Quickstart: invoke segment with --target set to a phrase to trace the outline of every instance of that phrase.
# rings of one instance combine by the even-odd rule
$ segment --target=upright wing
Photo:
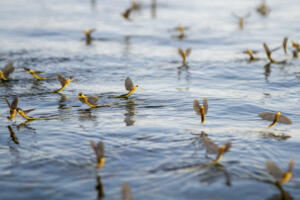
[[[9,74],[13,72],[15,68],[13,66],[13,62],[10,61],[3,69],[2,71],[5,77],[7,78],[9,75]]]
[[[266,43],[263,43],[264,48],[267,56],[270,61],[272,61],[271,54],[271,52],[269,48]]]
[[[11,105],[11,109],[17,109],[18,105],[18,97],[14,97],[16,98],[12,101]]]
[[[89,103],[93,105],[96,105],[99,98],[99,97],[94,96],[91,96],[87,97]]]
[[[96,152],[99,159],[100,158],[104,157],[104,143],[101,141],[99,141],[96,148]]]
[[[259,115],[263,120],[272,121],[276,118],[275,117],[276,114],[268,112],[261,112],[263,113],[259,113]]]
[[[196,114],[201,115],[199,102],[198,101],[197,99],[194,99],[193,104],[193,108],[196,113]]]
[[[186,51],[186,56],[189,56],[191,52],[191,48],[188,48]]]
[[[11,106],[9,102],[5,96],[3,97],[9,108],[11,109]]]
[[[36,110],[34,109],[29,109],[27,110],[23,110],[24,113],[27,114],[30,112]]]
[[[273,176],[276,180],[281,180],[283,178],[284,174],[284,173],[274,162],[270,161],[266,161],[265,164],[266,168],[268,173]]]
[[[132,194],[131,189],[128,183],[123,183],[122,186],[122,200],[132,200]]]
[[[131,90],[132,90],[134,86],[132,81],[128,76],[125,81],[125,86],[126,90],[130,91]]]
[[[57,74],[58,79],[61,84],[61,86],[64,86],[66,83],[66,79],[64,77],[57,73],[56,76]]]
[[[184,57],[184,53],[182,49],[180,48],[178,48],[178,54],[182,56],[180,57]]]
[[[206,115],[208,110],[208,106],[207,99],[205,98],[203,98],[203,104],[205,113]]]
[[[287,47],[288,37],[285,37],[283,41],[283,45],[284,53],[287,54]]]

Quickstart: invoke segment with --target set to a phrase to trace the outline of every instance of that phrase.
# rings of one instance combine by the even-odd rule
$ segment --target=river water
[[[0,64],[2,69],[8,61],[13,61],[16,68],[11,75],[12,81],[0,83],[0,93],[11,101],[15,96],[19,96],[19,107],[23,109],[36,108],[29,116],[47,118],[27,122],[19,116],[11,121],[6,118],[10,111],[1,96],[0,105],[0,199],[121,199],[121,184],[128,181],[135,199],[281,199],[281,191],[270,182],[274,179],[267,173],[264,163],[267,159],[273,161],[286,171],[290,159],[296,160],[292,180],[282,187],[291,199],[300,199],[300,123],[300,61],[292,58],[292,40],[300,42],[300,3],[296,0],[279,1],[266,1],[271,10],[268,16],[261,16],[255,10],[261,1],[200,1],[158,0],[155,7],[147,0],[140,1],[142,7],[130,14],[131,22],[120,16],[130,5],[130,1],[114,0],[85,1],[79,0],[11,0],[0,2]],[[215,157],[207,155],[200,136],[202,130],[216,143],[222,145],[229,140],[233,143],[230,151],[223,156],[218,166],[202,167]],[[278,112],[287,116],[293,121],[292,125],[277,124],[272,128],[267,127],[270,122],[259,119],[258,112]],[[264,41],[272,48],[280,46],[287,35],[288,39],[288,56],[280,49],[272,54],[275,60],[288,60],[285,64],[269,64],[262,45]],[[96,171],[96,158],[89,144],[90,140],[103,141],[105,146],[105,165]],[[100,104],[113,103],[111,107],[90,109],[76,98],[79,92],[100,97]],[[201,125],[201,119],[193,110],[193,99],[199,99],[201,103],[203,97],[207,97],[209,107],[205,123]],[[125,92],[124,80],[128,76],[141,87],[127,99],[112,98]],[[60,94],[48,93],[60,87],[55,75],[56,73],[76,78]],[[43,76],[52,78],[44,81],[37,81],[23,70],[24,66],[43,72]],[[177,52],[178,48],[192,48],[191,54],[187,59],[188,67],[181,67],[181,59]],[[247,54],[241,53],[248,48],[258,51],[259,61],[249,62]],[[87,46],[82,30],[96,28],[91,44]],[[232,13],[242,16],[251,13],[242,30],[238,27],[238,20]],[[180,25],[186,27],[186,38],[179,40],[176,36],[180,33],[175,29]],[[7,126],[11,126],[20,144],[13,143]],[[104,197],[97,189],[97,176],[101,180]],[[283,134],[291,137],[287,138],[274,137]]]

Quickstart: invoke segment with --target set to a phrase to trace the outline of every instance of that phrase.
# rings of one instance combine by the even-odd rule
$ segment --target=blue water
[[[264,164],[267,159],[273,161],[285,170],[290,159],[296,160],[292,180],[282,187],[294,199],[300,199],[300,169],[299,164],[300,134],[300,74],[299,59],[293,59],[291,41],[300,42],[299,33],[300,4],[297,0],[278,1],[266,1],[272,10],[267,17],[260,16],[255,10],[261,1],[207,1],[191,0],[187,2],[175,0],[157,1],[155,17],[151,11],[151,0],[140,1],[141,9],[132,13],[130,23],[120,15],[130,5],[130,1],[87,1],[73,0],[61,1],[13,0],[0,2],[0,69],[9,61],[14,61],[16,69],[10,76],[15,80],[0,84],[0,93],[11,101],[15,96],[19,96],[19,107],[23,109],[36,108],[29,116],[44,117],[48,119],[30,121],[24,125],[24,119],[18,116],[11,121],[7,120],[9,109],[1,97],[0,106],[0,199],[97,199],[97,177],[101,177],[105,199],[121,199],[121,183],[127,181],[130,185],[135,199],[280,199],[281,193],[271,182],[272,178],[266,171]],[[202,165],[212,160],[214,156],[207,157],[199,134],[202,130],[216,143],[221,145],[230,139],[233,148],[221,158],[220,165],[206,168]],[[266,42],[272,49],[280,45],[285,36],[289,37],[287,57],[281,49],[272,54],[276,60],[288,59],[286,64],[273,64],[268,67],[262,43]],[[267,127],[270,122],[259,119],[258,112],[278,112],[287,116],[293,121],[292,125],[277,124],[272,128]],[[89,140],[104,141],[106,161],[103,169],[95,170],[96,158],[89,144]],[[114,103],[111,107],[90,109],[76,98],[79,92],[100,97],[100,104]],[[207,96],[209,108],[205,124],[201,124],[201,119],[193,112],[193,101]],[[128,76],[141,87],[127,99],[117,99],[111,97],[125,93],[124,80]],[[61,87],[55,77],[56,73],[75,78],[60,95],[48,92]],[[23,66],[43,71],[42,75],[54,79],[36,82],[33,77],[23,71]],[[193,48],[187,60],[189,68],[181,67],[181,59],[177,53],[177,48]],[[86,45],[82,29],[96,28],[91,45]],[[247,19],[243,31],[238,28],[238,20],[231,14],[246,15],[249,11],[252,15]],[[260,60],[248,63],[248,56],[241,52],[248,48],[260,51],[256,55]],[[179,25],[187,27],[185,40],[178,40],[175,36],[179,34],[175,29]],[[13,143],[7,128],[10,124],[15,132],[20,144]],[[271,135],[289,135],[291,137],[284,140]]]

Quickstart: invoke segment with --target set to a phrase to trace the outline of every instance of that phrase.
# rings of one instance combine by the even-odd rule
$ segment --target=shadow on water
[[[131,99],[128,99],[125,106],[126,113],[124,115],[124,121],[126,125],[126,126],[130,126],[134,125],[135,122],[134,117],[136,114],[136,109],[135,111],[136,106],[135,101]]]

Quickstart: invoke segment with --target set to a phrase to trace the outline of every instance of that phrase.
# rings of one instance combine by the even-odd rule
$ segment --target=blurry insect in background
[[[276,48],[271,51],[265,42],[264,44],[263,42],[263,46],[265,50],[268,60],[269,58],[270,63],[275,63],[279,64],[286,63],[286,60],[279,61],[275,61],[271,56],[272,52],[275,51],[281,47]]]
[[[185,38],[186,37],[185,34],[185,30],[183,26],[179,26],[175,29],[178,30],[180,34],[176,37],[180,40],[181,40]]]
[[[96,168],[99,169],[103,166],[105,162],[104,153],[104,143],[101,141],[98,142],[96,147],[93,141],[90,141],[90,145],[92,149],[93,149],[97,159],[97,164]]]
[[[249,55],[249,61],[253,61],[258,60],[260,59],[256,57],[253,55],[257,53],[257,51],[253,51],[249,49],[248,49],[242,53],[245,53]]]
[[[265,0],[262,0],[261,4],[257,7],[256,11],[263,16],[267,16],[270,12],[271,10],[267,5]]]
[[[38,76],[37,74],[44,73],[40,71],[35,71],[31,69],[24,67],[22,68],[27,72],[25,73],[30,73],[32,76],[38,80],[45,80],[48,78]]]
[[[78,95],[78,99],[83,103],[87,104],[89,107],[94,108],[107,106],[109,105],[97,105],[97,101],[99,100],[99,97],[95,96],[86,96],[82,93],[79,93]]]
[[[237,18],[239,22],[238,25],[239,23],[239,27],[241,30],[244,29],[245,19],[249,18],[251,15],[251,13],[247,13],[245,16],[241,16],[243,17],[236,15],[238,14],[233,13],[233,16]]]
[[[0,78],[5,81],[9,80],[9,76],[15,69],[13,65],[13,62],[9,61],[11,62],[8,62],[8,64],[6,64],[4,68],[0,71]]]
[[[275,180],[275,184],[279,186],[281,186],[290,180],[292,176],[292,174],[294,167],[295,164],[293,159],[291,159],[289,163],[289,164],[288,168],[286,172],[283,172],[274,162],[270,161],[266,161],[265,164],[267,171],[270,175],[272,175]]]
[[[295,50],[299,52],[300,50],[300,44],[292,40],[292,45],[295,49]]]
[[[287,124],[289,125],[292,124],[292,121],[287,117],[283,115],[282,116],[280,112],[277,112],[276,114],[268,112],[261,112],[263,113],[259,113],[259,115],[263,120],[272,121],[272,123],[267,127],[273,127],[278,121],[278,123]]]
[[[207,137],[205,132],[201,132],[201,137],[204,145],[208,154],[217,154],[217,156],[215,160],[211,162],[207,163],[213,165],[217,164],[223,155],[230,150],[232,143],[229,141],[225,144],[219,147],[218,145],[214,143],[211,139]]]
[[[11,138],[12,140],[15,144],[19,144],[18,138],[17,138],[15,133],[11,126],[7,126],[10,133]]]
[[[36,109],[34,109],[22,110],[21,108],[17,108],[17,112],[23,117],[28,120],[30,120],[39,119],[37,118],[31,117],[27,115],[28,113],[34,110]]]
[[[90,45],[92,40],[94,39],[91,35],[92,33],[96,31],[96,29],[85,29],[87,30],[83,30],[83,32],[85,35],[85,37],[86,45]]]
[[[205,120],[205,115],[206,115],[208,110],[208,106],[207,99],[205,98],[203,98],[203,105],[200,105],[198,100],[196,99],[194,99],[193,104],[193,108],[196,113],[197,114],[201,116],[201,123],[204,124]]]
[[[58,93],[62,91],[72,80],[75,80],[71,77],[70,77],[67,79],[64,78],[64,77],[57,73],[58,74],[56,74],[59,81],[61,85],[61,88],[58,89],[54,91],[51,92],[55,93]]]
[[[122,192],[122,200],[132,200],[133,198],[132,199],[132,194],[130,186],[128,183],[124,182],[123,184],[122,182],[122,190],[121,188]]]
[[[132,21],[132,19],[130,19],[130,13],[131,15],[132,11],[141,9],[140,8],[140,4],[134,1],[132,1],[131,4],[131,6],[124,11],[121,15],[127,20],[130,21]]]
[[[182,50],[181,48],[178,48],[178,53],[182,58],[182,65],[185,66],[186,66],[186,60],[188,56],[189,56],[191,52],[191,48],[187,48],[186,50]]]
[[[127,77],[125,80],[125,89],[130,92],[126,93],[128,94],[124,94],[116,97],[117,98],[126,98],[133,94],[134,91],[140,86],[136,85],[135,87],[130,77]]]

